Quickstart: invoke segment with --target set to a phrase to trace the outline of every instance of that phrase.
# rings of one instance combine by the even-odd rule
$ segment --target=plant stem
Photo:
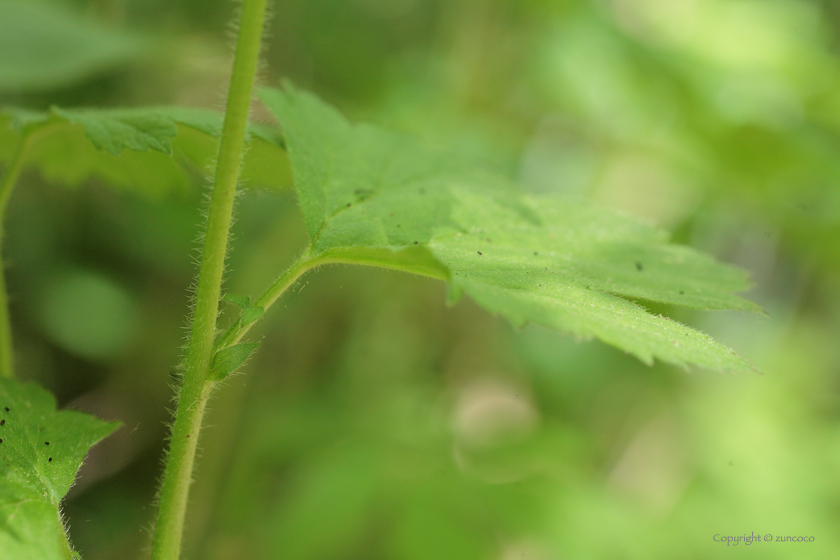
[[[308,258],[308,250],[274,281],[251,305],[257,307],[261,307],[266,310],[279,298],[282,293],[307,271],[319,264],[317,260]],[[238,343],[255,323],[250,323],[242,326],[241,321],[236,321],[227,331],[217,344],[217,349],[224,348]]]
[[[439,269],[428,266],[411,266],[372,257],[341,255],[327,253],[312,257],[311,247],[274,281],[251,305],[266,310],[296,281],[309,270],[325,265],[334,264],[347,264],[371,266],[407,272],[442,280],[448,280],[446,273]],[[243,325],[241,321],[236,321],[216,344],[216,350],[237,344],[257,321]]]
[[[177,560],[180,554],[184,521],[198,438],[207,401],[215,383],[207,380],[213,353],[220,292],[232,212],[239,173],[266,8],[266,0],[243,0],[228,100],[205,233],[201,264],[197,283],[190,338],[185,357],[185,367],[159,499],[159,511],[154,531],[152,560]]]
[[[4,225],[5,212],[10,196],[22,169],[26,153],[30,144],[31,135],[24,132],[21,137],[0,183],[0,377],[14,378],[14,373],[11,325],[8,307],[8,300],[4,276],[5,272],[2,257],[3,223]]]

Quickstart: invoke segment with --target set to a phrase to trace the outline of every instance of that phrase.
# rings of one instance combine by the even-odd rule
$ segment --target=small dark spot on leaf
[[[5,425],[6,422],[4,418],[3,420],[0,420],[0,426]]]
[[[52,460],[51,456],[48,460],[50,463]]]
[[[538,255],[538,252],[534,251],[536,252],[532,253],[536,256]]]
[[[680,295],[684,295],[684,291],[679,291],[679,293]]]
[[[50,443],[47,441],[45,441],[45,445],[49,445]]]
[[[2,441],[4,440],[0,439],[0,443],[4,442]]]
[[[414,243],[416,246],[419,242],[418,241],[414,241]]]
[[[636,262],[635,264],[638,271],[642,271],[643,270],[643,266],[641,262],[637,261]]]
[[[492,242],[493,241],[489,238],[486,238],[487,243],[488,242]]]
[[[352,203],[347,203],[347,205],[346,205],[348,208],[352,206]]]
[[[478,255],[482,256],[481,255],[483,254],[479,251],[477,251]]]
[[[8,412],[10,411],[10,408],[9,407],[5,407],[5,411]]]

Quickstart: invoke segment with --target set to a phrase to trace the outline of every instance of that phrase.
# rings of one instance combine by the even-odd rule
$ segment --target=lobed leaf
[[[3,558],[42,560],[64,559],[68,548],[65,531],[60,513],[60,503],[69,490],[89,448],[119,427],[118,422],[106,422],[84,413],[73,411],[57,411],[54,396],[35,384],[22,384],[6,378],[0,380],[0,550]]]
[[[448,280],[453,302],[464,292],[492,312],[501,314],[518,327],[531,320],[585,338],[597,338],[651,363],[656,358],[683,366],[694,364],[718,370],[751,370],[751,366],[733,352],[700,332],[665,318],[654,316],[628,298],[681,305],[694,308],[760,310],[756,305],[734,294],[750,287],[746,274],[689,248],[669,244],[666,233],[631,218],[577,201],[527,196],[516,192],[509,180],[478,162],[366,124],[352,125],[342,115],[313,96],[287,85],[284,91],[265,89],[260,96],[281,121],[301,209],[310,239],[310,253],[324,262],[353,262],[390,267]]]
[[[112,185],[135,189],[152,194],[186,188],[195,183],[194,172],[207,173],[215,157],[222,127],[223,114],[207,110],[173,107],[153,107],[130,109],[95,109],[75,110],[55,108],[46,113],[13,108],[0,109],[0,161],[8,158],[23,135],[29,137],[28,163],[34,164],[48,180],[74,186],[94,176]],[[267,128],[251,124],[249,149],[243,161],[242,180],[246,184],[278,189],[290,184],[288,166],[280,140]]]

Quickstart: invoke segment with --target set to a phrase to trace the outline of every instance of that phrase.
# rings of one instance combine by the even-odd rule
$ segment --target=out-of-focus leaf
[[[34,0],[1,0],[0,5],[0,92],[16,92],[45,90],[70,84],[97,72],[101,72],[136,56],[142,52],[143,41],[124,32],[117,33],[87,21],[54,5]]]
[[[311,95],[287,86],[285,91],[263,90],[262,99],[279,116],[287,143],[300,204],[311,241],[310,252],[326,261],[380,265],[449,280],[454,300],[462,290],[489,310],[501,314],[518,326],[532,320],[585,338],[596,337],[650,363],[656,358],[683,366],[694,364],[721,370],[748,370],[752,367],[730,350],[700,332],[650,313],[625,297],[710,309],[728,308],[758,310],[756,305],[733,294],[748,288],[746,274],[686,247],[670,245],[663,232],[627,217],[576,202],[553,198],[533,198],[516,193],[506,178],[473,161],[364,124],[352,126],[338,112]]]
[[[195,178],[187,171],[209,173],[218,148],[223,116],[213,111],[175,107],[73,110],[54,108],[48,113],[9,108],[0,111],[0,161],[9,157],[22,134],[28,138],[29,146],[26,161],[37,166],[48,180],[74,186],[91,177],[97,177],[109,184],[150,193],[161,193],[195,184]],[[278,189],[290,184],[289,170],[280,141],[268,128],[251,124],[249,148],[243,161],[242,182],[248,185]]]
[[[59,507],[62,500],[70,488],[89,448],[119,427],[118,422],[105,422],[89,415],[74,411],[56,411],[55,397],[35,384],[22,384],[9,379],[0,379],[0,550],[3,558],[19,560],[64,560],[69,549]]]

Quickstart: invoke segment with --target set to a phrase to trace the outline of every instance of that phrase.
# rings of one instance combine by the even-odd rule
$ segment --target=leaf
[[[0,111],[0,161],[9,157],[23,134],[29,138],[30,146],[26,162],[36,165],[48,180],[74,186],[94,176],[114,186],[136,189],[151,194],[186,188],[196,182],[195,174],[208,174],[217,150],[222,127],[223,114],[207,110],[173,107],[150,107],[152,108],[74,110],[54,108],[48,113],[9,108]],[[280,142],[269,128],[250,125],[250,145],[243,162],[242,181],[246,184],[278,189],[290,184],[288,165]]]
[[[250,297],[228,293],[223,296],[224,300],[237,306],[244,309],[250,305]]]
[[[125,149],[140,151],[154,150],[171,155],[171,140],[177,133],[176,123],[161,111],[152,112],[140,110],[94,111],[76,111],[54,108],[53,113],[71,123],[82,125],[86,135],[98,150],[103,150],[117,156]]]
[[[259,343],[241,343],[219,350],[214,356],[210,372],[208,380],[221,381],[246,361],[251,354],[259,345]]]
[[[264,308],[260,306],[248,306],[243,309],[241,317],[242,325],[247,325],[254,322],[260,318],[264,313]]]
[[[0,550],[3,558],[42,560],[65,559],[68,546],[59,504],[70,488],[89,448],[118,428],[119,422],[106,422],[84,413],[73,411],[57,411],[54,396],[35,384],[22,384],[6,378],[0,380],[0,497]]]
[[[385,266],[444,279],[450,283],[449,300],[455,302],[464,292],[490,311],[501,314],[518,327],[532,320],[584,338],[598,338],[650,363],[656,358],[682,366],[693,364],[720,370],[749,371],[752,367],[732,351],[691,328],[652,314],[626,297],[698,308],[760,310],[756,305],[734,294],[750,287],[745,273],[688,248],[669,244],[665,233],[631,218],[577,201],[520,195],[508,179],[479,162],[365,124],[351,125],[342,115],[313,96],[287,85],[284,91],[264,89],[260,96],[281,122],[313,256],[324,262],[352,262]]]
[[[143,41],[124,32],[111,31],[86,21],[76,15],[54,5],[33,0],[20,1],[2,0],[0,4],[0,92],[27,92],[45,90],[72,84],[96,73],[112,68],[143,53],[147,48]]]

